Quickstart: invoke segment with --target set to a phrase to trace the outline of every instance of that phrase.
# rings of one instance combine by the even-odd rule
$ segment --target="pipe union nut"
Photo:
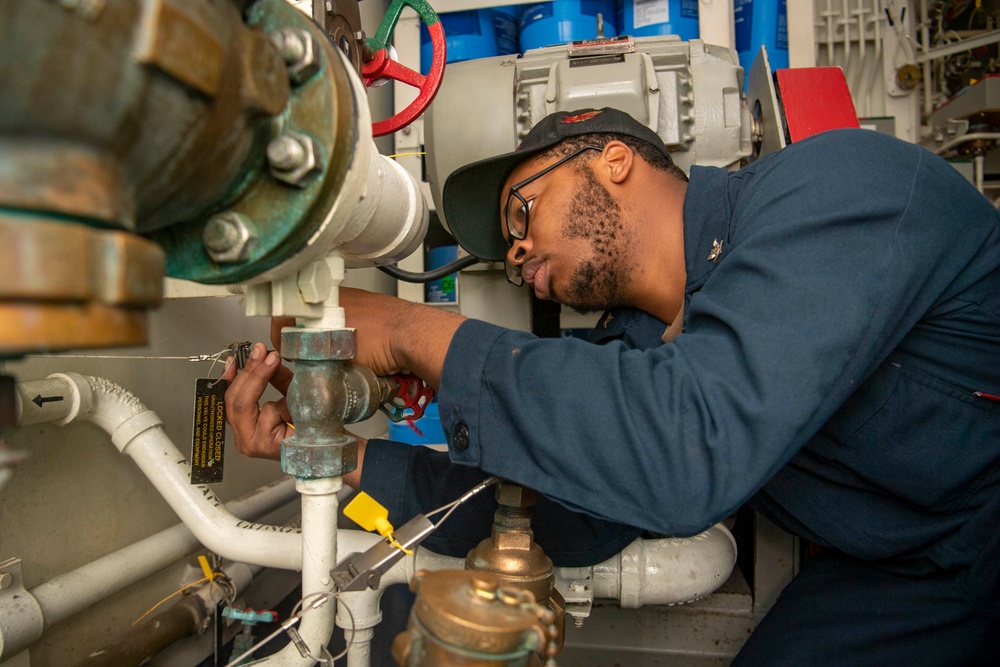
[[[276,179],[293,186],[304,188],[322,169],[320,161],[318,148],[315,141],[308,135],[295,132],[285,132],[268,143],[266,151],[271,175]]]
[[[321,446],[296,443],[294,435],[281,443],[281,467],[284,472],[299,479],[315,479],[342,476],[357,469],[358,451],[357,439],[350,437],[341,445],[325,445]]]
[[[286,359],[293,360],[315,361],[348,360],[352,359],[356,356],[357,348],[357,340],[356,331],[352,329],[322,330],[297,329],[283,332],[281,338],[283,355]]]
[[[497,501],[500,505],[517,508],[526,508],[535,506],[537,502],[537,495],[535,491],[517,484],[503,481],[497,484],[495,495]]]

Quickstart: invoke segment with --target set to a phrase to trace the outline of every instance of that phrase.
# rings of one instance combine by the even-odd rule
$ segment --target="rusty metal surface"
[[[308,479],[327,478],[345,475],[356,469],[358,461],[358,443],[352,436],[343,436],[339,442],[326,441],[319,444],[304,443],[302,438],[294,436],[282,442],[281,453],[281,464],[283,472],[300,479]]]
[[[282,332],[282,355],[287,359],[297,361],[309,361],[322,362],[336,360],[346,361],[355,358],[357,349],[357,335],[355,330],[351,329],[330,330],[308,329],[295,329]]]
[[[0,301],[0,356],[19,356],[26,353],[88,348],[142,345],[148,338],[147,314],[146,309],[118,307],[100,303],[76,304],[61,304]]]
[[[0,119],[0,201],[5,208],[52,212],[86,219],[110,222],[134,217],[134,206],[121,165],[89,145],[68,143],[57,137],[45,138],[31,138],[27,136],[11,136],[2,130],[4,122]]]
[[[350,424],[361,422],[373,416],[382,404],[387,402],[394,396],[398,389],[398,384],[389,378],[376,376],[372,370],[358,364],[348,364],[345,370],[346,400],[344,415],[344,422]]]
[[[225,56],[223,44],[210,25],[204,25],[194,16],[168,0],[144,0],[143,5],[143,14],[134,49],[135,59],[140,63],[155,66],[174,78],[210,96],[217,94]]]
[[[236,3],[185,0],[104,3],[96,19],[49,2],[0,2],[0,142],[17,150],[0,150],[0,203],[10,208],[54,211],[143,233],[204,215],[225,200],[235,198],[243,186],[254,148],[269,125],[267,115],[283,110],[289,87],[282,57],[259,30],[244,24]]]
[[[246,262],[218,264],[211,261],[202,245],[203,219],[184,219],[170,229],[155,233],[152,237],[164,246],[168,254],[168,275],[206,283],[227,284],[248,281],[294,257],[309,246],[319,230],[329,223],[328,216],[342,198],[342,185],[353,163],[356,145],[361,132],[357,124],[358,106],[344,61],[318,27],[299,11],[282,0],[260,0],[249,9],[248,22],[267,36],[288,28],[312,32],[319,70],[306,80],[291,86],[288,103],[275,123],[262,135],[255,149],[259,168],[248,174],[238,195],[226,203],[227,209],[253,220],[260,233],[257,243]],[[312,162],[302,179],[297,174],[292,183],[277,179],[271,172],[265,149],[270,142],[286,132],[307,137],[312,141]],[[270,43],[269,48],[281,60],[277,47]],[[287,82],[289,74],[282,69]]]
[[[161,302],[165,261],[162,250],[149,240],[127,232],[94,228],[85,225],[30,216],[0,215],[0,265],[4,273],[0,285],[0,355],[17,355],[29,352],[143,344],[146,340],[147,323],[146,310]]]
[[[293,329],[282,332],[282,349],[286,357],[296,361],[296,371],[287,391],[287,405],[295,426],[294,434],[281,442],[281,467],[286,473],[302,479],[340,476],[357,468],[357,440],[344,431],[344,416],[347,412],[348,390],[345,380],[346,359],[353,358],[356,347],[355,330],[332,330]]]
[[[126,232],[97,229],[86,225],[52,221],[34,217],[25,218],[0,215],[0,265],[4,272],[4,280],[0,281],[0,299],[34,300],[48,302],[73,301],[98,301],[104,304],[153,307],[161,302],[165,260],[162,250],[151,241]]]

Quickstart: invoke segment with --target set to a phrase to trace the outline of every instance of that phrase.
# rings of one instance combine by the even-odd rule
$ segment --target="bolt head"
[[[271,174],[274,178],[290,185],[305,188],[322,169],[317,144],[310,136],[295,132],[286,132],[270,142],[267,148],[267,155]]]
[[[241,214],[233,212],[225,212],[212,217],[206,224],[203,233],[203,243],[206,251],[213,261],[220,263],[233,263],[246,261],[257,241],[257,235],[255,227],[247,217]]]
[[[270,34],[271,41],[281,53],[287,66],[289,79],[296,85],[305,83],[319,71],[321,63],[320,56],[320,46],[308,30],[293,28],[284,28]]]
[[[13,576],[8,572],[0,573],[0,589],[6,589],[10,587],[13,581]]]
[[[331,272],[325,262],[313,262],[298,272],[297,284],[304,301],[310,304],[323,303],[331,294],[333,283]]]
[[[293,136],[285,134],[270,141],[266,150],[269,165],[276,170],[283,171],[292,171],[300,167],[307,158],[305,147]]]

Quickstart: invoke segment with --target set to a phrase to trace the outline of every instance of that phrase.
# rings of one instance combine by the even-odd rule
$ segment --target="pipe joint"
[[[0,605],[5,611],[0,617],[0,658],[6,659],[12,657],[37,641],[42,635],[44,624],[44,617],[40,606],[35,598],[24,588],[21,570],[21,559],[12,558],[0,563]]]
[[[310,329],[286,328],[281,335],[283,356],[291,360],[298,361],[329,362],[335,360],[345,361],[355,358],[357,350],[357,337],[355,329]]]

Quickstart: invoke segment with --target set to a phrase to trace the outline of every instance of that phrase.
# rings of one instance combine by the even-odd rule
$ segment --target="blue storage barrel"
[[[439,14],[445,34],[447,54],[446,62],[449,63],[498,55],[497,44],[494,22],[494,11],[489,9],[443,13]],[[421,73],[425,75],[429,72],[433,52],[430,36],[425,26],[421,22]]]
[[[498,55],[507,55],[519,53],[519,28],[521,8],[518,4],[493,8],[494,16],[494,24]]]
[[[425,284],[425,301],[429,303],[456,303],[456,274],[451,274],[437,280],[431,281]],[[450,245],[431,248],[427,252],[426,270],[433,270],[449,264],[457,259],[458,245]]]
[[[766,47],[770,66],[772,70],[788,68],[787,0],[734,0],[735,37],[736,47],[741,65],[748,74],[759,49],[762,45]]]
[[[423,416],[413,422],[413,428],[407,421],[397,422],[389,422],[387,439],[415,445],[446,444],[447,442],[440,420],[438,404],[436,400],[429,403]],[[418,434],[414,427],[420,431]]]
[[[530,49],[581,40],[594,39],[597,35],[597,15],[602,14],[604,22],[604,36],[612,37],[618,34],[615,24],[615,0],[556,0],[552,2],[525,5],[521,13],[520,28],[520,47],[522,52]]]
[[[683,40],[697,39],[699,35],[698,8],[698,0],[622,0],[619,6],[619,16],[617,24],[621,35],[641,36],[678,35]]]

